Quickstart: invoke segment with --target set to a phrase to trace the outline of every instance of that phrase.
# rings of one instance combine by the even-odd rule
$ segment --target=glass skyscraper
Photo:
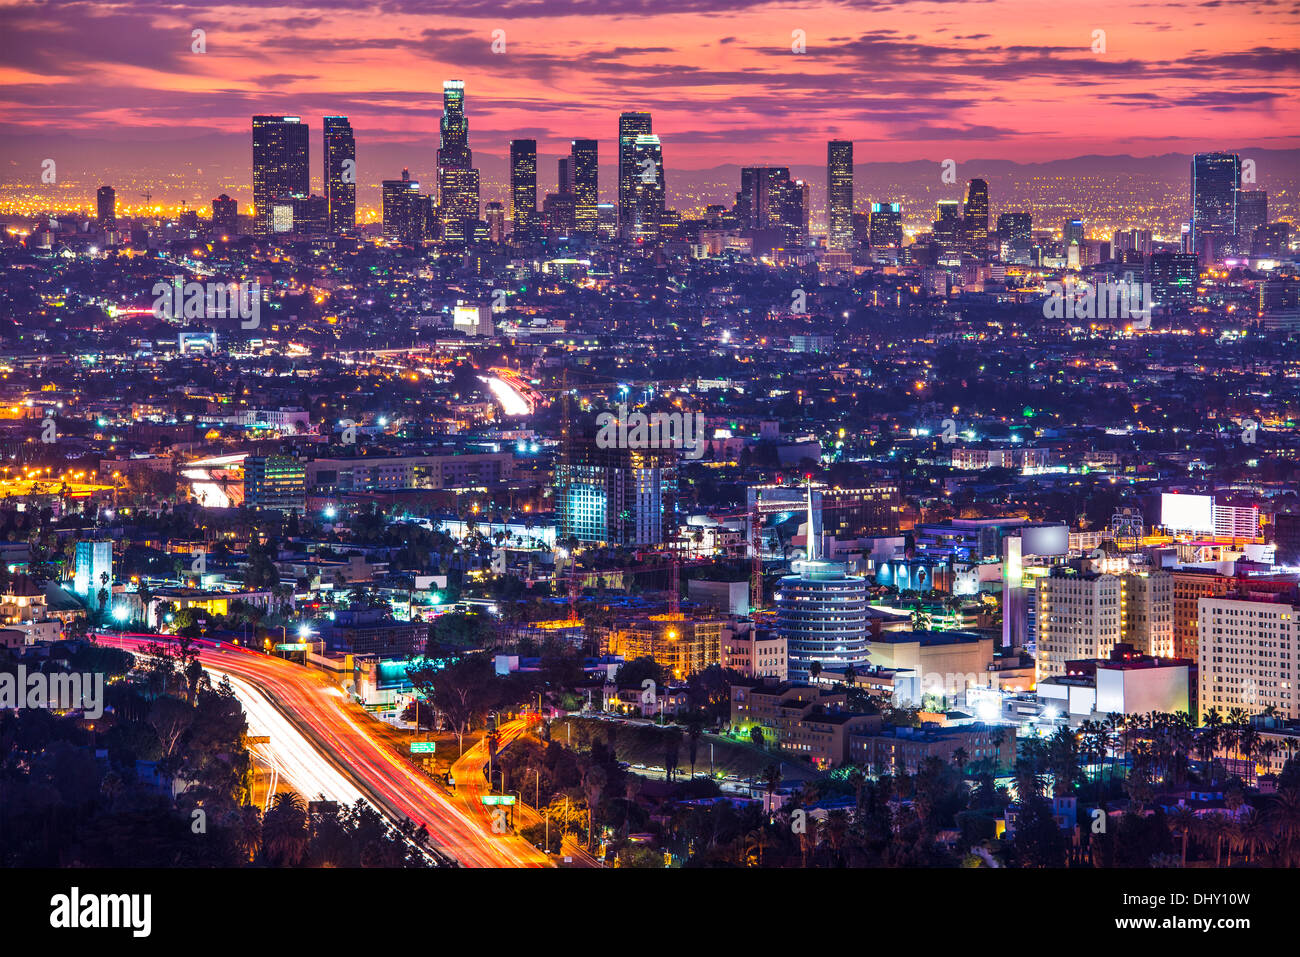
[[[638,137],[651,135],[652,130],[651,115],[647,112],[628,112],[620,115],[619,122],[618,187],[618,218],[620,234],[625,238],[630,238],[632,230],[634,201],[643,170],[637,165],[636,146]]]
[[[440,125],[440,146],[438,152],[438,196],[443,239],[449,241],[468,241],[473,238],[474,225],[479,221],[479,172],[473,168],[471,151],[468,144],[468,123],[465,110],[465,85],[463,80],[446,80],[443,85],[444,110]]]
[[[844,140],[833,140],[828,142],[827,173],[828,247],[834,250],[846,250],[852,247],[853,239],[852,213],[853,209],[853,142]]]
[[[598,174],[598,142],[593,139],[578,139],[572,141],[569,168],[574,200],[575,231],[581,234],[593,235],[597,232]]]
[[[323,121],[324,139],[324,172],[329,234],[336,235],[350,233],[355,230],[356,216],[355,182],[356,178],[355,159],[355,140],[349,119],[345,116],[326,116]]]
[[[535,139],[517,139],[510,142],[511,186],[511,204],[510,211],[513,233],[516,242],[535,238],[537,210],[537,145]]]
[[[254,224],[256,233],[271,233],[272,200],[307,195],[310,191],[309,128],[298,116],[255,115],[252,120]]]
[[[1191,166],[1191,197],[1192,213],[1190,242],[1192,252],[1199,252],[1206,239],[1211,239],[1220,244],[1231,241],[1237,235],[1237,197],[1240,186],[1241,161],[1239,155],[1232,153],[1195,153]]]

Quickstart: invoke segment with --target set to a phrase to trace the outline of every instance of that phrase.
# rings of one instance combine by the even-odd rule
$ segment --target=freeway
[[[384,813],[394,820],[408,819],[429,829],[430,843],[464,867],[546,867],[551,863],[542,853],[513,834],[493,835],[487,820],[467,810],[384,741],[384,728],[319,672],[287,661],[224,643],[197,641],[191,643],[204,667],[243,680],[261,692],[312,743],[313,747]],[[100,634],[97,640],[104,645],[141,653],[148,644],[175,641],[168,636]]]
[[[491,821],[480,797],[490,792],[484,770],[488,763],[488,751],[486,737],[477,742],[452,765],[451,771],[456,784],[457,797],[461,799],[467,811],[481,815],[485,821]],[[533,714],[502,723],[498,728],[498,753],[527,730],[530,721],[540,720],[540,716]],[[600,867],[600,863],[572,836],[562,843],[562,855],[580,867]],[[523,803],[521,792],[511,791],[519,799],[514,807],[516,827],[542,823],[544,819],[539,812]]]

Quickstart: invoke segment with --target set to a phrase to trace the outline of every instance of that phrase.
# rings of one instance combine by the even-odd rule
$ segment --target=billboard
[[[1067,525],[1063,524],[1048,524],[1026,525],[1020,529],[1022,555],[1051,556],[1066,555],[1069,551],[1069,529]]]
[[[1162,493],[1160,524],[1173,531],[1182,531],[1212,534],[1214,530],[1213,509],[1214,501],[1212,495],[1203,495],[1168,493]]]

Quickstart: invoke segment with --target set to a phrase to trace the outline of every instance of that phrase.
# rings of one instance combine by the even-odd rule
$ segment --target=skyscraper
[[[306,195],[310,193],[309,127],[297,116],[254,115],[252,122],[254,229],[261,234],[271,233],[272,200]]]
[[[115,191],[113,187],[105,185],[100,187],[97,192],[97,220],[100,227],[106,230],[112,229],[116,226],[115,207]]]
[[[424,221],[419,182],[411,180],[409,170],[403,169],[401,179],[382,181],[383,235],[387,241],[414,245],[420,243],[424,233]]]
[[[598,174],[598,142],[592,138],[572,140],[569,167],[571,182],[571,190],[574,196],[575,232],[586,235],[593,235],[597,232]]]
[[[844,140],[833,140],[828,142],[827,171],[828,247],[834,250],[848,250],[853,244],[852,214],[853,206],[853,142]]]
[[[963,212],[968,250],[971,254],[982,257],[986,252],[989,222],[989,199],[987,182],[982,179],[971,179],[968,184],[967,196],[964,205]]]
[[[678,486],[677,474],[678,450],[673,448],[601,448],[595,437],[596,428],[573,428],[572,436],[555,467],[555,500],[557,537],[577,537],[580,541],[624,545],[650,545],[668,541],[677,525],[676,501]]]
[[[440,125],[440,146],[438,152],[438,192],[443,241],[460,242],[472,239],[474,226],[479,219],[479,173],[473,168],[471,151],[468,144],[468,123],[465,110],[465,85],[463,80],[446,80],[443,85],[444,110]]]
[[[225,194],[222,195],[212,201],[212,226],[214,233],[224,236],[234,236],[238,231],[237,214],[238,202]]]
[[[536,141],[532,139],[519,139],[510,141],[511,187],[511,201],[510,212],[515,242],[524,241],[533,237],[535,232],[537,211]]]
[[[493,201],[487,204],[485,213],[491,242],[499,244],[505,240],[505,216],[503,203]]]
[[[463,80],[445,80],[443,86],[443,113],[440,123],[440,144],[437,156],[437,164],[440,172],[444,169],[468,169],[472,167],[472,153],[468,144],[468,124],[465,108],[465,85]]]
[[[651,115],[647,112],[629,112],[619,115],[618,191],[618,218],[620,235],[629,239],[632,229],[634,199],[643,170],[637,166],[636,143],[638,137],[651,135],[652,130]]]
[[[1252,238],[1256,229],[1268,223],[1268,195],[1266,190],[1239,190],[1237,196],[1237,217],[1236,232],[1240,240],[1239,246],[1246,251],[1250,250]]]
[[[1212,247],[1218,247],[1234,238],[1237,233],[1237,197],[1240,186],[1241,160],[1236,153],[1195,153],[1191,166],[1191,198],[1192,212],[1190,242],[1192,251],[1200,254],[1205,240],[1210,239]]]
[[[665,180],[661,145],[658,135],[638,135],[633,142],[632,163],[637,172],[633,178],[629,230],[629,238],[638,242],[656,242],[660,239],[665,207]]]
[[[356,222],[355,183],[355,139],[347,116],[326,116],[323,120],[324,144],[324,172],[328,222],[328,233],[335,235],[350,233],[355,229]]]
[[[901,250],[903,237],[901,217],[901,204],[872,202],[869,225],[869,243],[874,249],[890,248]]]

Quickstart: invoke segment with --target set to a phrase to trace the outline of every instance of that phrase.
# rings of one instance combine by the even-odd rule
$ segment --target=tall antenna
[[[812,485],[811,475],[806,475],[807,491],[807,556],[809,561],[817,561],[817,546],[813,520]]]

